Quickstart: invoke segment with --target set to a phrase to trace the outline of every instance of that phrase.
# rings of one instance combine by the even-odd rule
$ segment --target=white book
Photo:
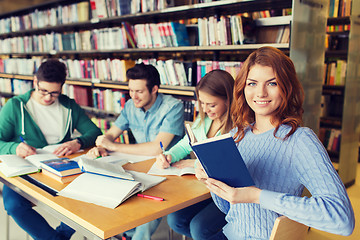
[[[115,178],[89,173],[83,173],[74,180],[66,187],[58,193],[58,195],[102,206],[110,208],[115,208],[130,197],[139,192],[144,191],[160,183],[166,179],[165,177],[153,176],[138,172],[129,171],[134,177],[134,181]]]
[[[243,30],[243,26],[242,19],[240,15],[236,15],[235,18],[236,18],[236,22],[238,37],[240,45],[241,44],[243,44],[244,38]]]
[[[174,66],[174,61],[173,59],[169,59],[165,61],[165,66],[166,70],[169,74],[168,83],[169,81],[170,85],[177,86],[175,85],[180,85],[179,83],[179,79],[177,77]]]
[[[173,63],[175,64],[174,65],[175,69],[179,82],[181,86],[186,86],[189,84],[187,84],[188,82],[185,70],[183,63],[184,62],[177,61]]]
[[[39,168],[34,165],[27,160],[19,156],[10,154],[8,155],[0,155],[0,171],[7,177],[11,177],[23,175],[32,173],[40,171],[39,170]]]
[[[82,172],[94,173],[100,175],[112,177],[121,179],[134,180],[133,176],[125,171],[122,166],[128,162],[125,160],[121,161],[117,161],[115,156],[111,156],[109,157],[105,157],[97,159],[90,159],[85,157],[81,157],[78,162],[78,164]]]
[[[38,172],[41,168],[40,166],[42,161],[58,158],[58,156],[52,153],[54,151],[51,151],[53,146],[49,145],[41,149],[36,150],[37,154],[31,155],[23,158],[14,154],[0,155],[0,171],[7,177],[11,177],[23,175]]]
[[[126,160],[131,163],[134,163],[143,161],[151,159],[153,159],[157,156],[155,156],[137,155],[121,153],[119,152],[110,152],[109,155],[112,156],[116,156],[120,162],[120,160]]]
[[[171,166],[165,169],[162,169],[157,166],[156,162],[155,162],[148,172],[148,174],[155,175],[172,175],[181,176],[187,174],[195,174],[195,168],[193,167],[179,168]]]

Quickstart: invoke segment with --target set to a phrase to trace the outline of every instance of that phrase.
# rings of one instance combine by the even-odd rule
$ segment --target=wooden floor
[[[310,230],[308,235],[307,240],[344,240],[342,239],[351,240],[359,240],[360,238],[360,226],[359,222],[355,221],[355,227],[354,231],[352,235],[347,237],[343,236],[336,235],[324,232],[314,229]],[[356,179],[355,184],[347,189],[347,191],[353,207],[355,215],[355,220],[360,220],[360,162],[357,167],[357,175]]]

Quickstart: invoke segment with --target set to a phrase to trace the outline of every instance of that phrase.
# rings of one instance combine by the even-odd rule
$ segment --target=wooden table
[[[5,184],[41,208],[52,214],[61,221],[69,225],[89,239],[105,239],[123,232],[145,223],[164,216],[181,209],[209,198],[210,194],[206,187],[192,175],[188,175],[180,177],[176,176],[166,176],[167,180],[152,188],[143,193],[146,194],[161,197],[166,201],[158,201],[134,196],[127,200],[116,208],[112,209],[60,196],[53,196],[42,189],[32,184],[20,177],[8,178],[0,173],[0,180]],[[147,172],[154,162],[154,159],[132,164],[125,164],[124,169]],[[61,184],[40,173],[35,173],[30,175],[57,190],[64,188],[67,184]]]

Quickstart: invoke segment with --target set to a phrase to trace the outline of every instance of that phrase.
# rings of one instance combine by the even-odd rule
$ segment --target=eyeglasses
[[[50,92],[45,89],[41,89],[39,86],[39,82],[37,82],[37,89],[40,94],[44,96],[50,95],[50,97],[55,97],[53,98],[60,97],[58,96],[62,93],[61,92],[57,91]]]

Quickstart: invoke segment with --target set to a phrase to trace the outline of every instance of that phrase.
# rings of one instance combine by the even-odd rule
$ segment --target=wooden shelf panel
[[[289,50],[289,43],[263,43],[261,44],[251,44],[235,45],[213,46],[192,46],[176,47],[154,48],[137,48],[117,49],[103,50],[73,51],[61,51],[39,52],[23,53],[19,52],[5,53],[0,53],[0,55],[5,55],[28,56],[38,56],[61,55],[108,55],[121,54],[150,53],[154,54],[155,53],[159,54],[164,53],[174,53],[189,54],[193,55],[195,51],[196,52],[211,52],[211,54],[216,51],[224,51],[228,52],[241,51],[245,54],[252,52],[252,51],[264,46],[272,46],[279,49],[284,50]],[[128,58],[129,56],[125,56]]]
[[[342,124],[342,120],[341,117],[321,117],[320,119],[320,123],[321,127],[337,128],[341,128]]]
[[[67,84],[74,85],[103,88],[114,89],[126,90],[127,91],[129,90],[128,85],[126,82],[122,82],[102,81],[94,83],[89,79],[83,80],[85,79],[67,79],[65,83]],[[159,91],[159,92],[167,94],[179,95],[186,96],[195,97],[195,87],[191,86],[177,86],[161,85]],[[8,74],[4,73],[0,73],[0,77],[7,78],[13,78],[25,80],[32,80],[34,76],[22,75]]]
[[[344,95],[345,86],[342,86],[338,85],[340,86],[328,85],[323,85],[322,94],[325,95]]]
[[[350,17],[335,17],[337,18],[332,17],[327,19],[327,25],[341,25],[350,24]]]
[[[81,106],[85,111],[91,114],[93,114],[97,116],[103,116],[107,118],[107,119],[109,118],[113,118],[115,119],[121,114],[117,113],[111,112],[99,109],[93,107],[85,106]]]

